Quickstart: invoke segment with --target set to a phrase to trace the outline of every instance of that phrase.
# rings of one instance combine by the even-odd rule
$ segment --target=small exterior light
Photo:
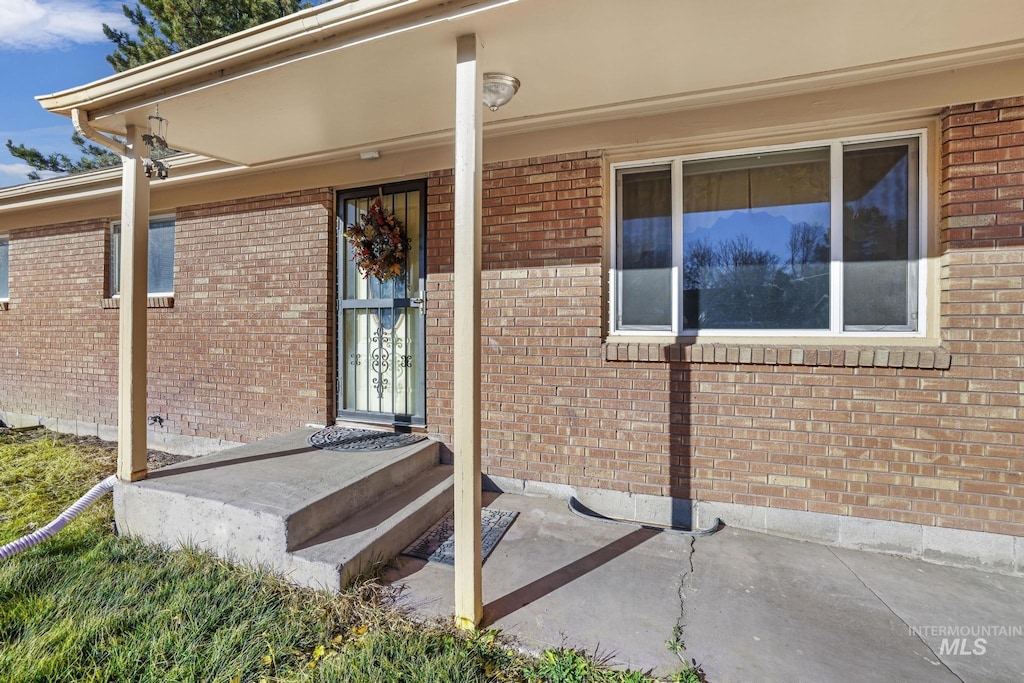
[[[483,91],[482,95],[483,103],[492,111],[496,111],[502,106],[511,100],[520,87],[520,81],[512,76],[500,73],[483,73]]]

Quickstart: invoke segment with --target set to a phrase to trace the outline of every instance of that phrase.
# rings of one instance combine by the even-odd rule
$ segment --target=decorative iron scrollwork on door
[[[396,368],[404,370],[412,366],[411,356],[399,353],[404,348],[405,340],[403,336],[393,334],[389,326],[393,327],[393,320],[381,321],[376,330],[370,337],[370,354],[371,368],[374,375],[371,379],[379,400],[383,402],[385,393],[391,385],[390,374],[392,369],[391,365],[393,357],[399,359]],[[397,374],[403,376],[403,372]]]

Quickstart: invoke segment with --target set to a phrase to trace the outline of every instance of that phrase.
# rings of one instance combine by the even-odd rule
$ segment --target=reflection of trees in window
[[[718,249],[710,240],[701,239],[688,242],[685,246],[684,269],[684,289],[689,290],[711,288],[716,280],[716,269],[721,268],[722,256]]]
[[[827,265],[830,255],[830,250],[827,230],[822,226],[801,222],[792,227],[789,239],[790,261],[790,271],[794,278],[803,278],[817,276],[823,274],[822,265]]]
[[[792,226],[787,244],[789,255],[787,259],[770,250],[757,248],[746,234],[715,242],[705,237],[685,244],[684,269],[684,316],[689,329],[767,329],[780,328],[811,329],[828,327],[828,273],[830,252],[828,230],[823,226],[800,223]]]
[[[848,204],[844,208],[844,262],[857,262],[887,260],[896,260],[905,261],[908,253],[908,228],[906,218],[894,220],[877,206],[868,206],[854,209]]]

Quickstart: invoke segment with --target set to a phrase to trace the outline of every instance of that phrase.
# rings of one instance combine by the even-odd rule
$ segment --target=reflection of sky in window
[[[828,202],[786,205],[753,209],[730,210],[690,213],[683,213],[684,246],[687,240],[706,240],[712,243],[723,242],[745,234],[755,248],[769,251],[782,257],[788,257],[790,232],[793,225],[804,223],[827,230],[830,223],[830,207]]]
[[[873,206],[877,207],[888,216],[897,219],[906,218],[908,197],[907,181],[908,175],[908,157],[903,156],[888,172],[885,176],[860,198],[850,198],[846,203],[850,208],[855,210],[866,207]]]

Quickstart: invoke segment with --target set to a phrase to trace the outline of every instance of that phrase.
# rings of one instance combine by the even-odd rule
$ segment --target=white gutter
[[[443,2],[428,2],[424,0],[353,0],[348,2],[329,3],[247,30],[80,87],[36,98],[46,110],[68,116],[75,107],[88,110],[94,123],[98,117],[175,96],[233,76],[274,67],[342,47],[346,47],[432,23],[458,18],[516,0],[447,0]],[[327,44],[325,49],[309,50],[318,42]],[[399,11],[414,6],[422,7],[421,12]]]
[[[86,138],[102,146],[119,155],[122,159],[128,155],[127,147],[122,143],[100,133],[91,127],[88,122],[88,114],[83,112],[78,108],[71,109],[71,116],[74,127],[78,132]]]

